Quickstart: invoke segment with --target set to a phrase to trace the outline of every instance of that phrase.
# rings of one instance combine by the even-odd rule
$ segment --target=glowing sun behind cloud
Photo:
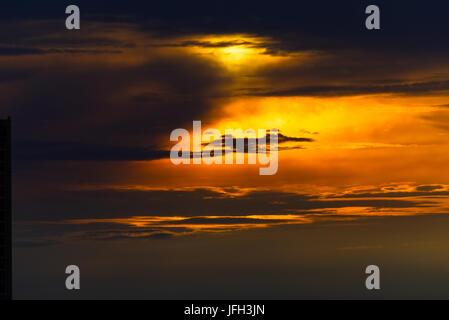
[[[251,70],[265,64],[272,63],[287,59],[287,56],[280,56],[268,54],[267,50],[267,46],[270,41],[270,39],[246,35],[237,34],[235,35],[214,35],[198,37],[188,40],[191,44],[191,51],[196,54],[206,55],[218,60],[230,71],[246,71]]]

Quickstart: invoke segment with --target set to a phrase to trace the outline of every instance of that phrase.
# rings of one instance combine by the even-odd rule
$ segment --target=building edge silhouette
[[[11,120],[9,116],[7,119],[0,119],[0,300],[12,300],[12,223],[11,190]]]

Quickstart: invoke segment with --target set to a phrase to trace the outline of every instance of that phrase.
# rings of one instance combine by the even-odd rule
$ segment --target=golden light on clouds
[[[149,188],[199,186],[217,187],[232,186],[290,190],[295,186],[302,188],[337,188],[349,184],[363,186],[372,184],[409,181],[415,183],[449,183],[449,171],[441,169],[449,162],[449,132],[446,128],[448,98],[442,94],[383,94],[326,96],[326,92],[302,97],[293,90],[291,96],[283,95],[283,90],[321,86],[357,87],[357,75],[351,74],[354,70],[343,70],[346,66],[352,67],[350,54],[346,52],[340,57],[335,57],[333,52],[302,51],[290,52],[279,52],[274,39],[248,34],[194,35],[164,38],[129,26],[123,30],[112,24],[108,29],[85,25],[91,37],[103,37],[112,43],[110,47],[101,48],[94,46],[89,49],[100,49],[96,54],[51,54],[51,61],[65,64],[68,60],[79,69],[102,65],[105,70],[125,70],[130,67],[137,73],[140,67],[165,74],[165,70],[158,67],[161,62],[173,67],[173,78],[183,81],[195,81],[195,68],[204,68],[204,76],[200,74],[198,83],[202,85],[215,81],[211,89],[176,93],[175,81],[165,81],[157,75],[156,80],[148,81],[146,74],[130,85],[108,92],[106,103],[117,103],[116,109],[108,108],[108,117],[96,116],[88,117],[88,122],[106,126],[112,119],[118,124],[133,113],[161,114],[167,110],[157,110],[161,103],[185,101],[186,114],[199,106],[190,103],[190,94],[201,95],[204,110],[195,113],[186,122],[173,124],[170,128],[163,127],[155,142],[153,136],[148,135],[148,145],[159,144],[164,151],[169,149],[169,134],[177,125],[185,125],[190,132],[192,120],[203,120],[203,130],[214,127],[224,133],[226,129],[277,129],[287,137],[312,139],[312,142],[284,142],[279,153],[279,170],[275,176],[263,179],[256,174],[259,166],[241,165],[231,166],[197,165],[176,167],[166,159],[146,161],[128,161],[120,170],[115,167],[108,172],[112,184],[142,185]],[[24,54],[21,64],[41,63],[48,55],[29,56]],[[411,84],[416,81],[416,73],[403,76],[400,80]],[[178,71],[177,65],[196,63],[194,68]],[[114,48],[112,39],[124,43],[121,48]],[[46,40],[57,39],[61,34],[46,35]],[[365,82],[359,86],[370,86],[370,79],[360,76]],[[424,72],[419,78],[429,77],[429,72]],[[12,91],[2,90],[7,97]],[[87,46],[69,49],[88,49]],[[137,102],[134,109],[128,108]],[[348,63],[341,66],[337,62]]]
[[[348,143],[381,143],[394,145],[399,143],[416,144],[434,139],[435,130],[421,118],[430,110],[427,106],[444,102],[444,98],[410,98],[406,97],[393,99],[388,97],[370,96],[357,96],[355,97],[322,98],[312,97],[246,97],[234,99],[223,108],[223,115],[215,125],[219,128],[277,128],[283,133],[289,135],[297,135],[306,131],[312,133],[319,133],[319,142],[323,147],[324,142],[342,145]],[[425,135],[419,131],[427,130]]]
[[[441,171],[440,163],[449,160],[448,132],[440,129],[425,119],[426,115],[433,110],[432,106],[447,104],[447,98],[438,96],[418,97],[383,95],[367,95],[365,96],[333,97],[236,97],[225,102],[218,117],[202,129],[215,128],[223,132],[227,129],[279,129],[282,134],[291,137],[304,137],[313,139],[313,142],[290,142],[279,145],[292,149],[279,151],[279,172],[269,180],[271,184],[308,184],[338,186],[347,183],[358,183],[362,185],[373,183],[387,183],[401,181],[429,183],[436,182],[449,183],[449,173]],[[238,168],[201,166],[201,168],[183,168],[183,179],[191,173],[207,180],[206,176],[212,175],[209,183],[219,185],[228,180],[241,183],[243,179],[226,177],[226,173],[231,176],[237,172]],[[254,169],[242,174],[256,184],[266,182],[257,181]]]
[[[190,38],[184,41],[190,44],[189,49],[190,52],[210,58],[215,59],[223,64],[229,71],[246,73],[261,66],[286,60],[289,57],[269,54],[266,47],[271,40],[267,38],[257,37],[249,35],[236,34],[234,35],[215,35]]]

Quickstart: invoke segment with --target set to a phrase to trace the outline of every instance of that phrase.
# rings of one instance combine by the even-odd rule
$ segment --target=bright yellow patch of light
[[[422,118],[428,110],[428,106],[444,102],[441,98],[437,100],[429,98],[401,98],[366,96],[325,98],[307,97],[290,97],[238,98],[228,103],[223,109],[223,117],[212,126],[222,131],[226,128],[254,129],[279,129],[282,134],[295,137],[304,135],[317,141],[309,147],[345,149],[396,147],[417,143],[429,143],[438,139],[434,131]],[[305,134],[304,130],[312,133],[317,131],[317,135]],[[422,132],[430,132],[424,136]]]
[[[221,62],[231,71],[239,71],[242,69],[249,70],[265,64],[272,63],[287,59],[289,57],[283,56],[278,56],[267,54],[266,46],[268,45],[269,39],[247,35],[235,34],[237,35],[211,36],[198,37],[190,40],[197,41],[198,45],[191,46],[194,53],[209,56]],[[200,45],[200,43],[209,44],[211,45]],[[227,44],[229,46],[221,46]]]
[[[218,57],[223,61],[228,64],[238,64],[250,60],[255,60],[257,56],[263,53],[263,49],[256,49],[250,48],[243,46],[231,46],[233,47],[228,47],[218,50],[217,53]]]

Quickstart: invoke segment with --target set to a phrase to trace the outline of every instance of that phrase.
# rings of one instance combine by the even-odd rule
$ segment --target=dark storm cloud
[[[34,54],[45,54],[46,52],[47,51],[38,48],[26,47],[18,47],[16,46],[12,47],[4,46],[0,46],[0,56],[16,56]]]
[[[259,150],[258,138],[237,138],[233,136],[229,135],[228,137],[231,141],[232,145],[232,152],[238,152],[241,150],[237,150],[237,145],[242,145],[243,147],[242,153],[257,153]],[[314,142],[315,140],[310,138],[300,137],[295,137],[287,136],[279,133],[277,134],[278,140],[278,144],[281,144],[289,142]],[[223,147],[222,152],[223,154],[226,150],[226,135],[222,135],[222,139],[209,142],[201,144],[204,146],[210,145]],[[295,149],[303,149],[304,147],[297,145],[295,146],[278,146],[277,149],[278,151]],[[265,150],[270,150],[271,142],[272,138],[272,134],[267,133],[265,137],[266,139],[266,143]]]
[[[189,47],[194,46],[208,48],[225,48],[231,46],[239,46],[244,45],[253,46],[257,45],[253,43],[248,41],[241,41],[237,40],[233,41],[220,41],[216,42],[204,41],[195,41],[191,40],[193,41],[183,41],[180,43],[172,43],[162,44],[159,46],[168,47]]]
[[[130,230],[132,231],[122,232],[109,231],[102,234],[94,231],[86,233],[86,232],[82,233],[81,239],[102,240],[114,240],[137,239],[171,239],[176,235],[173,233],[156,231],[158,232],[149,232],[145,230]]]
[[[443,92],[448,90],[449,82],[449,74],[439,70],[449,68],[448,54],[443,52],[415,50],[409,55],[400,50],[377,48],[379,49],[365,51],[361,49],[347,50],[317,51],[304,54],[304,58],[282,64],[268,65],[259,69],[257,75],[269,84],[265,87],[243,88],[237,94],[261,96],[340,96],[364,94],[425,94]],[[411,71],[416,72],[420,76],[413,76]]]
[[[39,161],[43,160],[60,161],[140,161],[161,159],[169,157],[169,151],[157,150],[141,147],[127,147],[90,144],[71,142],[22,142],[20,141],[15,143],[13,159],[18,160]]]
[[[385,198],[395,199],[396,198],[413,198],[417,199],[420,198],[445,197],[449,197],[449,192],[446,186],[442,185],[418,185],[412,190],[398,190],[397,187],[392,186],[390,187],[376,188],[372,188],[368,190],[358,191],[341,194],[335,194],[327,195],[323,198],[330,199],[358,199],[362,198],[366,199]]]
[[[433,187],[435,188],[423,187],[419,187],[414,191],[406,191],[402,192],[398,191],[394,192],[362,193],[358,193],[354,194],[350,193],[348,194],[331,196],[328,198],[349,198],[353,199],[358,198],[397,198],[420,197],[444,196],[449,196],[449,191],[434,191],[440,188]]]
[[[0,46],[2,55],[15,55],[57,53],[93,53],[91,52],[118,53],[122,49],[132,48],[136,46],[134,42],[128,39],[121,39],[113,36],[115,33],[129,28],[129,26],[121,25],[117,25],[112,23],[99,25],[97,21],[83,21],[83,28],[74,32],[66,31],[63,20],[62,26],[60,20],[42,20],[37,17],[29,20],[2,20],[0,23]]]
[[[169,239],[176,235],[192,233],[193,229],[180,226],[154,227],[136,227],[125,224],[109,222],[92,222],[80,224],[72,223],[54,223],[52,222],[40,224],[38,229],[34,223],[19,222],[15,224],[15,236],[14,247],[38,247],[54,245],[65,243],[72,241],[89,240],[110,240],[133,239]]]
[[[421,191],[433,191],[437,190],[445,188],[443,187],[445,186],[437,185],[422,185],[417,187],[416,190]]]
[[[241,224],[267,224],[287,222],[291,220],[285,219],[262,219],[248,218],[234,217],[236,218],[230,217],[215,218],[205,217],[194,217],[192,218],[187,218],[183,220],[168,221],[164,223],[176,225],[177,224],[222,224],[226,225]]]
[[[68,35],[60,32],[48,37],[26,38],[20,40],[22,43],[30,45],[54,48],[48,51],[50,52],[58,50],[62,52],[69,50],[63,48],[81,48],[90,47],[101,48],[106,52],[114,52],[115,51],[107,51],[103,49],[107,48],[114,49],[121,49],[132,48],[137,45],[133,42],[120,40],[107,37],[92,36],[87,32],[81,31],[83,32]],[[44,32],[58,30],[60,29],[53,26],[50,30],[41,30]],[[95,33],[95,30],[90,31]],[[103,27],[107,29],[107,26]],[[119,30],[113,30],[118,32]]]
[[[390,198],[391,199],[376,199],[375,197],[366,199],[321,199],[314,196],[272,191],[255,191],[239,197],[230,197],[218,192],[206,189],[199,189],[188,191],[165,191],[159,190],[151,191],[102,189],[102,190],[81,191],[67,190],[56,191],[49,195],[41,195],[34,197],[27,203],[17,203],[15,211],[17,220],[37,219],[46,220],[75,219],[80,218],[113,218],[139,216],[210,216],[242,216],[252,214],[299,214],[298,212],[306,213],[311,210],[353,207],[392,208],[407,208],[433,206],[434,202],[426,200],[419,201]]]
[[[296,137],[286,136],[281,133],[279,133],[278,136],[278,143],[293,142],[314,142],[314,139],[310,138],[300,137]]]
[[[173,56],[156,56],[151,61],[135,67],[99,64],[88,68],[80,68],[76,65],[54,63],[50,62],[44,72],[39,65],[29,68],[17,67],[16,76],[30,72],[32,76],[15,78],[10,76],[5,79],[5,86],[13,85],[12,80],[21,84],[20,96],[0,98],[2,105],[6,106],[6,112],[12,116],[15,141],[29,141],[26,143],[19,143],[15,149],[16,154],[26,156],[30,153],[41,159],[78,159],[111,160],[150,159],[159,158],[164,155],[157,146],[162,136],[167,144],[171,130],[188,125],[194,119],[206,119],[214,112],[212,98],[225,94],[223,86],[231,81],[221,71],[220,67],[208,61],[186,56],[173,55]],[[135,87],[146,88],[142,93],[131,93]],[[7,73],[11,74],[10,69],[5,67]],[[29,142],[33,136],[33,143]]]
[[[220,225],[220,231],[229,231],[241,229],[243,224],[243,226],[265,224],[263,225],[284,224],[294,220],[286,219],[265,219],[234,217],[213,218],[207,217],[186,217],[181,220],[161,220],[154,225],[149,221],[147,226],[131,226],[123,222],[108,222],[90,221],[83,223],[77,223],[75,221],[60,223],[54,223],[50,222],[41,224],[38,230],[30,223],[22,222],[16,223],[15,229],[16,231],[14,247],[36,247],[54,245],[69,242],[67,241],[92,240],[155,239],[170,239],[176,236],[185,235],[191,235],[197,231],[193,228],[176,225],[196,225],[201,226],[203,231],[213,230],[213,226]],[[204,225],[211,225],[211,228],[204,227]],[[158,224],[164,224],[160,227]]]
[[[161,159],[170,157],[170,151],[138,146],[134,147],[94,144],[68,141],[64,142],[60,141],[16,141],[14,145],[13,158],[19,161],[122,161],[147,161]],[[251,151],[258,152],[258,148],[256,142],[257,139],[239,139],[233,138],[234,151],[237,151],[236,144],[238,140],[244,140],[244,153]],[[296,137],[290,137],[282,134],[278,134],[278,143],[295,142],[313,142],[314,140],[310,138]],[[289,147],[278,147],[278,151],[304,148],[300,146],[291,146]],[[201,153],[190,152],[190,158],[202,157]],[[216,140],[211,143],[225,144],[224,140],[222,141]],[[270,141],[268,137],[267,142],[268,150]]]
[[[255,92],[248,91],[248,95],[261,96],[341,96],[348,95],[371,94],[387,94],[391,93],[402,94],[414,94],[418,95],[427,93],[449,91],[449,80],[447,81],[438,81],[414,83],[395,84],[385,85],[373,85],[359,86],[355,85],[337,86],[306,86],[284,90],[260,92],[260,90],[256,90]]]
[[[364,0],[334,1],[279,1],[275,4],[271,1],[195,1],[187,2],[179,1],[163,2],[119,1],[97,2],[81,0],[76,3],[80,8],[83,19],[90,21],[100,21],[134,23],[144,30],[165,37],[194,34],[214,34],[247,33],[272,37],[277,40],[273,51],[292,51],[355,48],[397,49],[448,50],[447,40],[449,33],[447,26],[447,13],[449,6],[448,1],[438,0],[425,5],[421,2],[377,0],[375,4],[381,8],[381,30],[370,32],[365,29],[364,22],[366,17],[365,8],[372,3]],[[34,3],[17,1],[6,4],[0,15],[5,22],[17,19],[39,19],[43,20],[58,19],[62,28],[65,17],[65,4],[54,0],[43,3]]]
[[[85,14],[100,15],[103,20],[107,20],[108,15],[113,16],[119,13],[124,16],[123,21],[135,22],[144,30],[156,33],[163,37],[193,34],[214,34],[247,33],[264,36],[269,36],[277,40],[277,46],[272,47],[273,51],[291,51],[356,48],[384,49],[388,47],[405,50],[412,48],[448,50],[447,40],[449,33],[446,13],[449,9],[447,1],[433,1],[431,5],[424,5],[420,2],[402,1],[384,1],[380,0],[375,2],[381,9],[381,30],[377,32],[368,32],[365,28],[365,8],[372,3],[368,1],[317,1],[311,2],[293,1],[279,1],[275,4],[271,1],[213,1],[175,2],[151,4],[131,1],[126,3],[112,2],[105,6],[89,2],[80,1],[80,7],[84,7]],[[30,16],[32,11],[21,13]],[[47,16],[50,11],[47,6]]]
[[[78,49],[44,49],[33,47],[4,46],[0,46],[0,56],[12,56],[31,55],[54,54],[62,53],[73,54],[94,54],[115,53],[117,54],[122,52],[118,50],[100,50]]]

